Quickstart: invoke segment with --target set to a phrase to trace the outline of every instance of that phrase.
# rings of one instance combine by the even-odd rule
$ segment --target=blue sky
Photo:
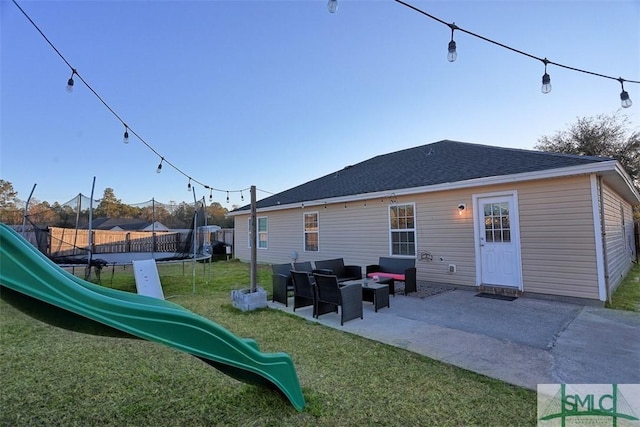
[[[613,113],[620,109],[619,82],[549,66],[553,91],[545,96],[540,90],[543,64],[456,31],[458,58],[453,64],[446,60],[450,29],[392,0],[365,1],[340,0],[337,14],[328,13],[325,1],[22,1],[17,1],[76,70],[135,132],[163,157],[191,177],[214,188],[213,198],[227,208],[248,203],[248,191],[237,192],[256,184],[259,199],[381,154],[447,139],[531,150],[541,136],[565,129],[579,117]],[[1,70],[0,177],[12,183],[20,199],[25,200],[36,183],[35,200],[64,203],[79,193],[90,194],[92,179],[96,176],[96,199],[109,186],[124,203],[194,201],[187,191],[187,178],[166,164],[159,175],[155,171],[161,158],[131,134],[129,145],[122,142],[124,127],[78,79],[71,95],[64,90],[71,71],[10,0],[0,1]],[[407,1],[416,7],[467,30],[557,63],[630,80],[640,80],[640,2],[636,1]],[[626,84],[634,106],[623,111],[635,127],[640,126],[640,84]],[[209,199],[210,191],[196,185],[196,197]]]

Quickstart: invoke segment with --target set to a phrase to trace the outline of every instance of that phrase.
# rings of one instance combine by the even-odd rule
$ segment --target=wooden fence
[[[180,243],[186,241],[186,236],[178,232],[155,232],[92,230],[92,245],[91,252],[95,254],[106,253],[149,252],[177,252],[181,250]],[[50,240],[49,255],[68,256],[79,254],[89,247],[89,230],[82,230],[54,227],[49,227]]]

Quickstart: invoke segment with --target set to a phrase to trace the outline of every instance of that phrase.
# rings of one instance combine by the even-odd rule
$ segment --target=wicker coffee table
[[[346,281],[345,284],[359,283],[362,287],[363,293],[362,301],[371,301],[374,305],[374,311],[377,312],[379,308],[390,307],[389,298],[389,284],[381,283],[383,280],[376,282],[370,279],[364,279],[362,280]]]

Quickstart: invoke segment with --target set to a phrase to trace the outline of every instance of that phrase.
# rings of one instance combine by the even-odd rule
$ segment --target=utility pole
[[[256,292],[257,272],[257,228],[256,188],[253,184],[250,188],[251,202],[251,214],[250,227],[251,249],[250,274],[250,288],[252,293]]]

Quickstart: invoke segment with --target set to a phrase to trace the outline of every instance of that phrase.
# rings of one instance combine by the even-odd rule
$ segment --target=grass
[[[230,305],[230,290],[246,287],[249,280],[249,265],[233,261],[197,265],[195,277],[189,265],[175,264],[159,266],[164,293],[173,301],[222,325],[238,336],[255,338],[264,352],[288,352],[294,360],[308,407],[299,413],[277,392],[235,381],[195,358],[167,347],[135,338],[22,296],[3,288],[0,304],[0,378],[0,425],[15,426],[62,425],[67,426],[351,426],[370,425],[405,426],[536,425],[536,396],[534,392],[439,362],[420,355],[316,324],[280,311],[266,309],[243,313]],[[101,281],[104,286],[135,292],[135,283],[131,268],[102,271]],[[257,279],[270,291],[270,269],[260,265]]]
[[[609,308],[638,312],[640,312],[640,264],[636,263],[616,290],[612,297],[612,301],[606,305]]]

